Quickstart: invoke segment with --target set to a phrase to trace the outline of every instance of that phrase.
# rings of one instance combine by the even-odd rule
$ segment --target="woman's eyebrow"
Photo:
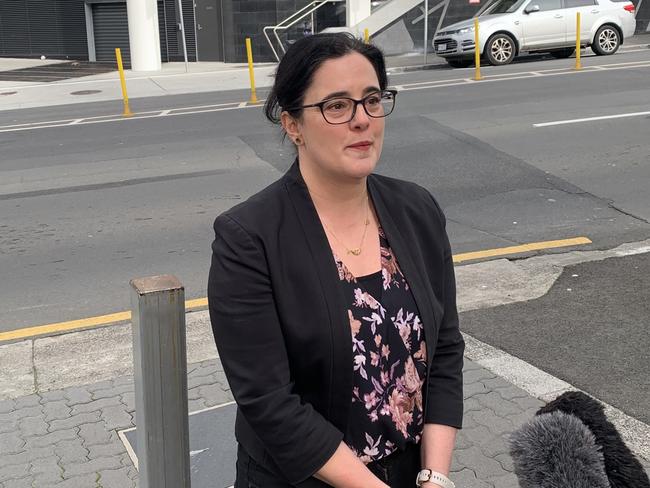
[[[337,91],[339,92],[334,92],[327,95],[327,96],[323,97],[323,100],[325,100],[338,97],[349,97],[351,96],[349,92],[347,91]],[[365,95],[373,92],[380,91],[380,89],[374,86],[369,86],[364,89],[363,94]]]

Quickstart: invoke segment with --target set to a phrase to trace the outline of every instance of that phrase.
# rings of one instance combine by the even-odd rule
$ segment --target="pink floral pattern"
[[[348,314],[352,338],[354,378],[351,421],[344,441],[364,463],[375,461],[405,447],[407,443],[419,443],[423,427],[423,386],[426,375],[426,345],[423,329],[413,297],[381,227],[379,231],[381,250],[381,273],[356,279],[334,253],[341,282],[349,299]],[[375,287],[368,285],[373,280],[379,281]]]

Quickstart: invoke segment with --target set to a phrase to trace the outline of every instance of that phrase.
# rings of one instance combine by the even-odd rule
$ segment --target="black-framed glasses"
[[[384,90],[371,93],[358,100],[347,97],[337,97],[324,100],[318,103],[294,107],[286,110],[290,111],[311,108],[319,108],[326,122],[335,125],[347,123],[354,119],[358,105],[361,104],[369,117],[376,118],[380,118],[385,117],[391,114],[395,106],[396,90]]]

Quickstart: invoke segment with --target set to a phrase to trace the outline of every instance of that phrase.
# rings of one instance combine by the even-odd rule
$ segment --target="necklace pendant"
[[[361,249],[359,248],[355,248],[357,249],[352,249],[348,250],[348,254],[352,254],[356,256],[360,255],[361,253]]]

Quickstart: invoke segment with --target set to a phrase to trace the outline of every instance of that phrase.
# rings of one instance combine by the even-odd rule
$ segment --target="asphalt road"
[[[650,315],[650,261],[648,253],[577,265],[566,268],[546,295],[536,300],[486,309],[461,313],[461,328],[474,337],[520,358],[544,371],[562,379],[650,425],[650,337],[648,330]]]
[[[292,161],[292,149],[280,143],[279,131],[264,120],[260,108],[222,109],[157,117],[6,131],[10,125],[119,114],[119,102],[0,112],[0,331],[128,310],[129,278],[173,272],[185,283],[187,299],[205,296],[213,217],[279,177]],[[455,253],[585,235],[593,241],[591,248],[605,248],[650,237],[650,152],[648,115],[543,127],[534,124],[581,118],[650,111],[650,51],[584,59],[584,65],[616,66],[577,73],[559,71],[568,61],[531,60],[500,68],[485,68],[486,82],[470,83],[471,70],[432,70],[391,76],[391,83],[401,87],[396,112],[387,119],[387,135],[378,172],[416,181],[432,190],[446,210]],[[243,91],[132,100],[134,111],[167,110],[242,101],[247,95]]]

